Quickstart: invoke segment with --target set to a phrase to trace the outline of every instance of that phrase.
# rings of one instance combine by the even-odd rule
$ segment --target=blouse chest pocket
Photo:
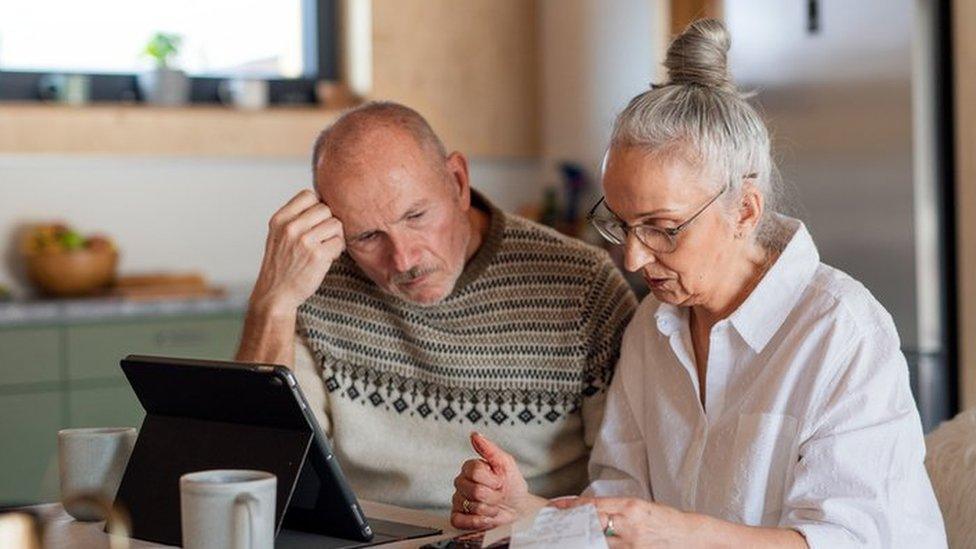
[[[792,476],[792,469],[796,462],[798,421],[794,417],[786,415],[761,413],[740,414],[737,421],[726,488],[724,496],[726,512],[746,524],[752,525],[775,526],[779,522],[786,484]]]

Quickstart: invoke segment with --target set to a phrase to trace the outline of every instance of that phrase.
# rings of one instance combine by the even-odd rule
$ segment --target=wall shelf
[[[175,108],[152,107],[137,105],[92,105],[77,107],[44,104],[0,103],[0,153],[66,153],[144,155],[193,155],[239,157],[307,157],[317,134],[337,117],[340,111],[308,107],[280,107],[257,111],[242,111],[216,106],[191,106]]]
[[[458,150],[477,158],[514,159],[536,158],[540,154],[538,16],[535,2],[512,0],[375,0],[372,5],[368,42],[372,53],[370,98],[395,100],[407,104],[426,116],[449,150]],[[317,133],[335,119],[341,110],[307,107],[276,107],[252,113],[218,106],[191,106],[178,108],[101,104],[78,107],[33,103],[0,103],[0,153],[107,154],[133,155],[307,158]]]

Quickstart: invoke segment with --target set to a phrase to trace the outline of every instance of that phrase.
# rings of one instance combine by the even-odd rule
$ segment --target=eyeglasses
[[[616,214],[605,205],[605,197],[602,197],[586,216],[587,221],[593,225],[604,239],[616,245],[624,245],[628,232],[632,232],[637,239],[645,246],[656,253],[671,253],[677,248],[677,236],[705,211],[710,206],[729,189],[730,185],[726,185],[722,190],[713,197],[688,219],[675,227],[669,228],[662,228],[647,224],[628,225]],[[602,203],[612,217],[598,215],[597,210]]]

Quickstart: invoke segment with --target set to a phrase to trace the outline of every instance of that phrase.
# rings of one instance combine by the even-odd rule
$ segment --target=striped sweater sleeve
[[[607,393],[619,356],[619,349],[624,331],[632,316],[637,305],[636,297],[618,269],[606,256],[596,267],[596,272],[584,309],[585,317],[583,339],[588,347],[584,377],[582,413],[584,426],[584,439],[589,448],[593,445],[602,420]]]

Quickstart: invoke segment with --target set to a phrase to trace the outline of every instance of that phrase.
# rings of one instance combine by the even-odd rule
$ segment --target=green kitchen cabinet
[[[0,505],[55,501],[58,496],[57,431],[63,427],[140,426],[144,413],[119,367],[119,361],[129,354],[141,354],[231,360],[237,347],[242,325],[242,315],[234,312],[220,314],[140,317],[128,319],[117,317],[87,321],[54,322],[43,325],[0,327]]]
[[[117,386],[77,389],[73,388],[68,391],[67,396],[70,423],[70,427],[139,427],[144,416],[144,412],[138,400],[130,387],[126,384],[121,384]]]
[[[29,383],[48,382],[58,382],[61,376],[60,367],[62,361],[60,332],[58,328],[50,327],[46,328],[13,328],[0,331],[0,386]]]
[[[62,426],[62,393],[55,391],[48,392],[0,395],[0,477],[0,504],[17,504],[53,501],[58,498],[57,432]]]
[[[211,318],[154,320],[128,323],[111,323],[70,326],[66,328],[66,348],[69,380],[120,378],[122,373],[118,362],[128,354],[139,354],[232,360],[243,324],[239,317],[227,318]]]

